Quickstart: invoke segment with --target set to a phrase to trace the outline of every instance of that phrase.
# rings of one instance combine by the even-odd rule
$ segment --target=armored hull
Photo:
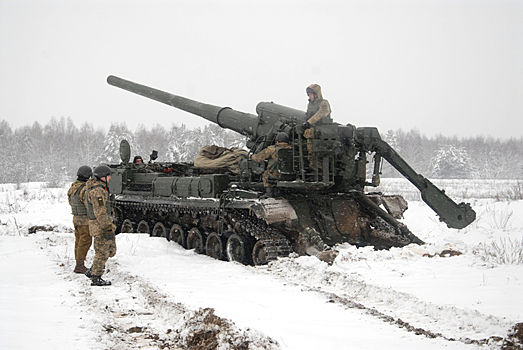
[[[111,165],[113,173],[110,188],[114,219],[119,232],[130,232],[145,233],[177,242],[184,247],[215,258],[236,261],[246,264],[264,264],[279,257],[287,256],[292,252],[304,254],[333,257],[328,252],[334,244],[346,242],[356,245],[372,245],[379,249],[422,242],[403,225],[395,227],[374,213],[373,205],[377,207],[380,200],[392,203],[395,198],[377,194],[369,195],[370,205],[363,205],[359,194],[345,194],[297,193],[287,190],[276,198],[266,198],[260,190],[243,189],[238,177],[232,174],[208,174],[196,176],[190,173],[196,171],[190,164],[156,163],[152,166]],[[178,168],[176,177],[173,172],[163,170]]]

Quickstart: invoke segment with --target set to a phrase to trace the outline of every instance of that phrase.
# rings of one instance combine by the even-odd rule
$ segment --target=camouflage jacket
[[[95,178],[92,178],[87,181],[87,212],[90,220],[96,220],[101,228],[107,228],[112,227],[111,209],[109,201],[109,194],[105,183]]]

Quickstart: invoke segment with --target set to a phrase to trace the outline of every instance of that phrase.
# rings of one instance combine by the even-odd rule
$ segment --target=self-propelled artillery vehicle
[[[120,232],[142,232],[176,241],[184,247],[216,258],[258,265],[292,253],[316,255],[327,259],[334,255],[327,252],[336,244],[346,242],[358,246],[371,245],[378,249],[404,246],[411,243],[424,243],[399,221],[408,205],[401,196],[365,192],[366,187],[377,187],[380,182],[380,171],[382,159],[386,160],[420,190],[422,199],[439,215],[440,220],[452,228],[462,229],[475,220],[476,215],[468,203],[457,204],[427,179],[413,170],[381,137],[376,128],[337,124],[329,118],[315,125],[311,155],[307,149],[305,112],[270,102],[260,102],[256,108],[256,115],[203,103],[135,83],[113,76],[108,76],[108,84],[115,86],[199,116],[226,129],[232,130],[246,136],[249,153],[238,161],[236,171],[186,163],[154,162],[155,153],[148,165],[130,164],[130,147],[126,140],[121,143],[121,164],[111,165],[112,171],[109,187],[111,193],[114,218]],[[277,160],[272,166],[269,180],[279,195],[273,197],[266,197],[262,179],[267,164],[253,161],[250,156],[273,144],[276,136],[283,131],[289,136],[290,148],[278,148]],[[375,166],[367,171],[368,157],[373,157]]]

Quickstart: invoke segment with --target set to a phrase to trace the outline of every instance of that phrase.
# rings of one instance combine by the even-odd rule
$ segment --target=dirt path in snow
[[[236,327],[232,321],[216,316],[212,308],[192,310],[177,302],[171,296],[160,293],[154,287],[138,276],[134,276],[121,270],[117,262],[110,259],[107,264],[105,278],[113,283],[107,287],[92,287],[89,279],[80,274],[72,277],[84,287],[77,297],[81,298],[80,304],[85,307],[96,324],[94,328],[100,331],[94,336],[104,349],[119,350],[148,348],[149,349],[176,349],[207,350],[225,348],[233,350],[262,349],[281,349],[277,342],[263,334],[249,329],[243,330]],[[70,278],[73,267],[62,259],[55,258],[67,253],[66,247],[71,244],[70,239],[51,235],[37,243],[64,271],[63,278]]]

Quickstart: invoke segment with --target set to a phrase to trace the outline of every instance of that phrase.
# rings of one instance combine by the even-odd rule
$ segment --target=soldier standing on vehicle
[[[314,125],[318,125],[332,123],[332,119],[330,118],[331,110],[329,102],[323,98],[320,85],[316,84],[311,84],[306,88],[306,92],[309,98],[306,112],[307,120],[304,124],[304,127],[307,128],[304,133],[304,136],[307,140],[307,147],[309,158],[310,167],[313,168],[314,164],[313,144],[314,134]],[[322,164],[317,164],[320,169]]]
[[[114,232],[116,227],[113,223],[111,215],[111,208],[109,202],[108,183],[111,178],[110,174],[111,170],[108,166],[102,165],[94,169],[92,178],[87,182],[87,212],[89,219],[89,229],[94,242],[95,255],[91,269],[85,274],[92,279],[91,286],[106,286],[111,285],[111,281],[106,281],[101,278],[104,272],[106,263],[109,257],[113,257],[116,253],[115,235]]]
[[[268,181],[270,175],[276,178],[280,175],[276,170],[276,168],[278,157],[278,150],[282,148],[288,149],[293,147],[288,144],[289,140],[288,134],[284,132],[277,133],[275,140],[275,145],[269,146],[260,152],[256,154],[252,155],[251,159],[257,162],[260,162],[264,160],[269,159],[268,163],[267,168],[262,175],[264,186],[266,190],[266,195],[269,197],[273,197],[277,195],[274,190],[273,186]]]
[[[87,190],[86,183],[92,174],[92,169],[88,166],[81,166],[77,172],[77,179],[72,184],[67,194],[69,203],[70,204],[73,216],[73,222],[75,233],[75,239],[74,252],[76,263],[74,270],[75,273],[80,273],[84,274],[88,271],[84,264],[86,256],[92,244],[92,238],[89,231],[89,220],[87,215],[86,202],[86,192]]]

